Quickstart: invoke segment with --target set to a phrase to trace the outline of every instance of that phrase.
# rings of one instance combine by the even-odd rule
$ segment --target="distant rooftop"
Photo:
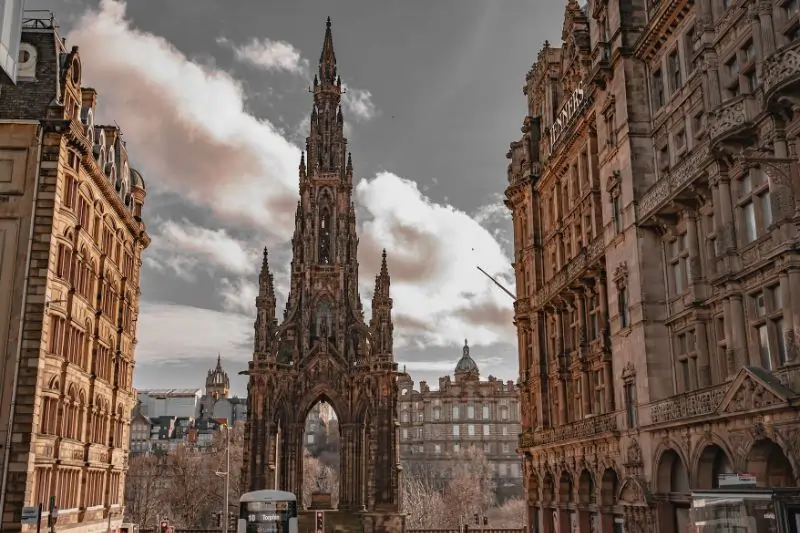
[[[137,394],[149,396],[192,396],[202,392],[202,390],[198,388],[194,389],[145,389],[137,390]]]

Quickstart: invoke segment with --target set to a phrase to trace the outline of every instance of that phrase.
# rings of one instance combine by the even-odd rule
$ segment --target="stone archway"
[[[698,456],[695,479],[695,486],[699,489],[707,489],[718,488],[719,484],[719,476],[722,474],[730,474],[735,472],[733,464],[727,453],[717,444],[713,443],[705,446]]]
[[[747,472],[756,475],[757,487],[791,487],[796,486],[796,475],[788,458],[781,447],[771,439],[766,438],[753,442],[746,460]]]
[[[661,454],[656,472],[655,484],[658,510],[659,533],[678,533],[686,530],[689,523],[690,491],[689,477],[687,467],[681,456],[674,449],[667,449]]]

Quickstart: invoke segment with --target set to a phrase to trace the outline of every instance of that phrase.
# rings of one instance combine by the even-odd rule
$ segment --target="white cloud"
[[[371,92],[367,90],[359,89],[343,84],[344,93],[342,97],[342,106],[347,114],[347,118],[351,117],[357,121],[366,121],[370,120],[378,115],[378,110],[373,101],[373,96]]]
[[[241,243],[221,228],[201,228],[184,221],[151,222],[159,244],[153,244],[162,259],[156,267],[190,277],[200,268],[223,270],[220,297],[226,309],[248,313],[249,317],[183,308],[183,318],[173,317],[176,307],[144,305],[140,322],[141,356],[146,359],[171,350],[170,357],[199,350],[206,356],[223,350],[211,344],[201,346],[193,332],[229,339],[220,323],[252,337],[252,313],[259,251],[265,240],[284,244],[293,231],[300,151],[270,123],[247,114],[240,85],[225,72],[193,63],[163,38],[134,29],[124,17],[125,4],[112,0],[101,0],[99,11],[90,11],[80,19],[68,41],[80,46],[86,81],[98,90],[100,100],[111,113],[104,120],[121,124],[136,167],[142,169],[151,190],[161,188],[181,194],[183,198],[211,211],[223,226],[269,232],[257,237],[258,243]],[[386,172],[357,184],[357,200],[366,216],[361,225],[362,293],[367,299],[371,291],[371,278],[377,270],[382,246],[388,248],[397,339],[411,344],[461,345],[465,336],[474,345],[514,341],[510,299],[476,269],[477,264],[511,284],[509,260],[495,238],[475,218],[449,205],[437,204],[422,194],[415,182]],[[364,117],[376,113],[367,92],[355,99]],[[277,272],[285,265],[272,265]],[[175,335],[178,330],[192,335]]]
[[[302,58],[301,53],[292,44],[285,41],[278,41],[267,39],[253,39],[246,44],[236,45],[224,37],[220,37],[216,41],[222,45],[230,46],[234,52],[236,59],[242,62],[271,71],[286,71],[294,74],[303,75],[308,73],[309,63],[307,59]]]
[[[145,302],[141,304],[137,336],[139,340],[136,350],[136,359],[148,362],[186,360],[205,358],[218,353],[225,354],[226,358],[245,361],[252,357],[252,350],[247,344],[247,339],[252,339],[253,331],[253,318],[246,315],[227,313],[193,307],[171,304],[155,304]]]
[[[211,229],[198,226],[183,218],[180,222],[171,220],[157,222],[152,234],[152,250],[158,254],[158,259],[152,259],[168,264],[179,265],[179,271],[184,272],[200,265],[212,272],[219,269],[235,274],[250,274],[257,271],[260,264],[258,249],[232,237],[223,229]]]

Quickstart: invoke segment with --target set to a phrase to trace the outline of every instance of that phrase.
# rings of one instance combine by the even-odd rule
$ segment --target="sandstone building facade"
[[[81,85],[82,67],[79,48],[67,48],[50,20],[30,19],[23,28],[17,86],[3,88],[0,97],[0,280],[0,345],[4,354],[0,419],[3,435],[2,531],[19,531],[22,508],[43,505],[45,526],[51,504],[58,508],[58,529],[81,532],[116,530],[122,518],[124,480],[127,466],[129,417],[135,400],[132,385],[139,293],[140,256],[150,242],[140,215],[145,199],[145,182],[133,167],[118,127],[98,125],[94,117],[98,93]],[[24,530],[35,530],[36,524],[22,526]]]
[[[800,258],[797,254],[800,181],[798,170],[798,103],[800,42],[797,2],[777,0],[675,0],[591,1],[583,6],[567,1],[560,48],[545,44],[526,80],[528,116],[523,120],[522,136],[509,150],[507,205],[513,211],[522,420],[521,440],[531,531],[657,531],[661,533],[684,531],[689,518],[690,490],[716,487],[722,473],[752,473],[760,486],[797,486],[800,469],[800,428],[796,408],[800,387]]]
[[[448,376],[439,378],[439,390],[431,390],[426,382],[420,382],[418,390],[414,390],[414,382],[409,374],[401,374],[398,379],[398,415],[400,423],[400,456],[405,468],[411,475],[446,472],[454,457],[463,448],[475,446],[482,450],[493,469],[498,496],[503,497],[521,494],[522,464],[517,449],[517,441],[520,430],[520,414],[517,389],[513,381],[504,382],[492,376],[481,382],[478,365],[470,354],[470,349],[466,341],[461,356],[455,367],[454,381]]]

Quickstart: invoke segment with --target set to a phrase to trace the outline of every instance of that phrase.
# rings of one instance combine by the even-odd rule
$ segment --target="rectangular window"
[[[757,344],[760,356],[761,364],[765,369],[774,370],[787,363],[787,350],[784,332],[783,307],[783,296],[779,285],[774,285],[751,295],[750,300],[749,313],[754,335],[754,343]]]
[[[434,444],[434,453],[437,454],[441,454],[441,444]]]
[[[653,73],[651,79],[652,87],[653,109],[655,111],[659,110],[665,103],[665,97],[664,82],[661,69],[656,69]]]
[[[622,214],[622,209],[620,195],[618,194],[612,197],[612,215],[615,234],[621,233],[623,229]]]
[[[489,443],[484,443],[483,447],[484,451],[484,454],[488,455],[491,454],[491,444]]]
[[[769,184],[762,168],[754,168],[738,181],[738,192],[739,199],[737,203],[741,212],[742,237],[744,245],[751,243],[766,233],[773,222]]]
[[[637,404],[635,386],[633,382],[629,382],[624,385],[625,404],[627,424],[628,428],[635,428],[637,425]]]
[[[695,64],[693,60],[694,52],[694,45],[696,37],[695,27],[691,27],[684,33],[685,59],[686,57],[685,63],[687,75],[689,75],[693,73],[695,69]]]
[[[484,424],[482,430],[483,428],[483,435],[485,436],[489,436],[490,434],[490,425],[488,424]]]
[[[460,444],[458,443],[453,443],[453,452],[455,453],[459,453],[460,451]]]
[[[603,414],[605,411],[604,392],[605,386],[603,369],[593,371],[594,392],[592,409],[594,414]]]
[[[682,76],[681,71],[679,51],[676,48],[668,57],[668,65],[671,81],[671,91],[674,92],[678,90],[682,87]]]
[[[670,267],[670,279],[672,286],[672,296],[678,296],[684,293],[688,288],[687,270],[688,256],[687,236],[684,232],[669,243],[670,255],[669,263]]]
[[[452,408],[452,419],[454,420],[458,420],[460,415],[459,409],[459,405],[453,405]]]
[[[460,435],[460,426],[458,425],[453,425],[452,428],[452,433],[453,437],[459,437]]]
[[[618,309],[620,320],[620,330],[630,326],[629,305],[627,291],[626,287],[622,286],[618,288],[617,295]]]
[[[468,436],[471,436],[469,437],[475,436],[475,427],[473,424],[469,424],[468,427]]]
[[[488,405],[484,405],[482,409],[482,413],[484,421],[489,419],[489,407]]]
[[[471,420],[472,419],[474,419],[474,406],[470,404],[470,405],[467,406],[467,418]]]

